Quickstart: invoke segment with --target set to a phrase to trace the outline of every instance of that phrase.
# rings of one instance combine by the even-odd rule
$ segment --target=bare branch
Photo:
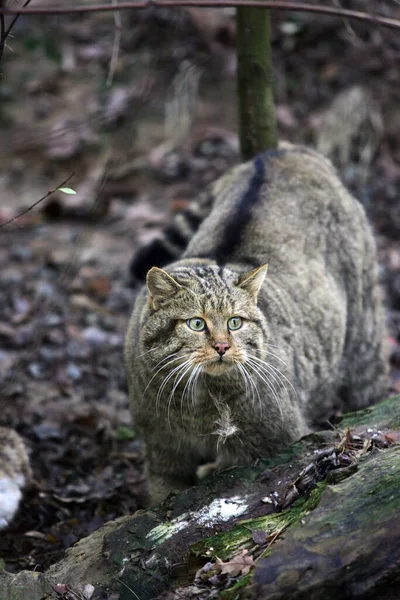
[[[74,175],[73,173],[55,188],[50,190],[42,197],[23,211],[7,221],[1,224],[0,223],[0,228],[4,227],[10,224],[22,216],[28,213],[40,203],[46,199],[58,190],[58,189],[63,187]]]
[[[4,48],[5,42],[10,33],[21,14],[23,14],[23,9],[27,7],[32,0],[26,0],[25,4],[23,5],[22,9],[12,9],[10,10],[3,6],[3,0],[0,3],[0,12],[3,20],[5,14],[13,14],[15,15],[8,27],[7,30],[4,30],[4,21],[2,21],[1,31],[0,46],[0,61],[1,59]]]
[[[117,6],[110,4],[99,4],[71,7],[64,6],[52,7],[30,7],[23,9],[0,8],[0,14],[30,14],[43,15],[100,12],[145,8],[152,6],[167,7],[192,6],[200,8],[233,7],[243,6],[264,8],[276,10],[285,10],[301,12],[308,12],[378,24],[390,28],[400,29],[400,20],[391,18],[378,14],[371,14],[366,12],[340,8],[335,6],[315,5],[299,2],[279,0],[158,0],[136,0],[138,1],[122,2]]]
[[[4,50],[5,42],[6,38],[5,33],[5,18],[4,14],[0,14],[0,63],[2,58]],[[0,8],[2,11],[5,7],[5,4],[6,0],[0,0]]]
[[[106,82],[106,87],[111,87],[117,65],[120,45],[121,37],[122,25],[120,12],[117,10],[114,14],[115,33],[112,54],[109,70]],[[113,6],[118,7],[118,0],[112,0]]]

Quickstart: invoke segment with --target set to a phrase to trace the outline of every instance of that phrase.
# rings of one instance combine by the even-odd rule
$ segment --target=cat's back
[[[365,237],[370,238],[370,230],[361,204],[346,191],[331,163],[320,154],[307,148],[284,143],[278,150],[265,152],[249,162],[235,168],[215,183],[210,192],[214,199],[212,209],[190,241],[183,257],[201,257],[213,259],[222,263],[244,263],[256,266],[267,261],[272,269],[271,273],[284,267],[287,273],[295,258],[298,265],[301,260],[316,260],[329,263],[334,254],[336,262],[343,252],[347,254],[362,252],[365,244]]]

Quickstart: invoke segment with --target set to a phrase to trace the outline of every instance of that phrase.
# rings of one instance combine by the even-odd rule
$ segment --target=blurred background
[[[7,41],[0,67],[0,225],[17,215],[73,174],[67,185],[77,192],[75,196],[56,193],[0,231],[0,396],[1,424],[15,427],[27,440],[31,451],[35,481],[13,526],[0,537],[0,553],[8,570],[43,569],[60,558],[66,548],[107,521],[141,507],[143,480],[140,444],[130,417],[122,358],[124,336],[135,292],[129,285],[129,263],[135,251],[160,233],[161,228],[201,190],[240,159],[237,130],[235,10],[230,8],[217,9],[155,7],[110,13],[20,17]],[[386,294],[389,351],[392,373],[392,391],[400,392],[400,31],[382,26],[307,13],[277,11],[272,13],[273,78],[280,138],[313,146],[332,159],[346,184],[364,205],[374,226],[379,248],[381,282]],[[400,19],[399,1],[332,0],[329,5],[373,12]],[[55,6],[62,2],[33,0],[29,6]],[[79,0],[73,6],[95,3]]]

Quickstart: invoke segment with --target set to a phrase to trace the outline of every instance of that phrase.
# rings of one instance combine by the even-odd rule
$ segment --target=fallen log
[[[400,444],[400,397],[396,396],[373,407],[345,417],[335,431],[325,431],[307,436],[273,459],[264,461],[251,468],[230,469],[206,480],[202,484],[170,497],[157,507],[112,521],[68,550],[64,558],[43,574],[24,572],[16,576],[5,572],[0,573],[0,597],[12,600],[32,600],[84,598],[114,600],[200,598],[220,598],[226,600],[237,598],[312,600],[371,599],[398,600],[400,587]]]

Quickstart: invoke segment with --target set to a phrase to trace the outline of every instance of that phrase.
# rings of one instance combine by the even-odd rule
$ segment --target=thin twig
[[[271,547],[272,545],[283,531],[288,527],[289,523],[286,523],[280,528],[272,535],[267,547],[262,552],[259,557],[256,558],[254,562],[256,563],[258,562],[260,558],[262,558]]]
[[[22,9],[17,9],[19,10],[13,9],[7,13],[8,9],[5,9],[3,14],[14,14],[15,16],[12,20],[4,35],[4,42],[6,38],[7,38],[14,26],[19,17],[24,13],[24,9],[28,6],[31,1],[32,0],[26,0],[25,4],[23,5]]]
[[[112,55],[110,63],[109,71],[106,82],[106,86],[110,87],[112,83],[114,77],[118,59],[121,37],[122,25],[120,12],[117,9],[114,15],[115,33],[113,46]],[[113,6],[118,6],[118,0],[112,0]]]
[[[3,56],[4,49],[7,38],[10,34],[16,22],[21,14],[21,9],[8,14],[13,14],[15,15],[7,29],[5,29],[5,21],[4,17],[7,12],[8,8],[4,4],[5,0],[1,0],[0,3],[0,63]],[[22,8],[26,8],[31,1],[32,0],[27,0]]]
[[[119,578],[115,576],[114,575],[114,579],[124,586],[127,589],[132,593],[137,600],[140,600],[139,596],[135,593],[133,589],[131,588],[124,582]]]
[[[366,12],[321,5],[313,5],[305,3],[281,0],[136,0],[138,1],[122,2],[116,7],[110,4],[99,4],[71,7],[67,6],[49,7],[31,7],[20,10],[4,8],[0,10],[0,14],[35,14],[40,15],[102,12],[153,7],[164,7],[193,6],[199,8],[235,7],[240,6],[257,7],[276,10],[285,10],[316,13],[378,24],[390,28],[400,29],[400,20],[391,18],[378,14],[371,14]]]
[[[5,18],[4,14],[1,14],[0,17],[0,63],[2,58],[4,50],[5,42]],[[4,2],[7,0],[0,0],[0,7],[1,11],[4,7]]]
[[[0,224],[0,228],[10,224],[22,216],[28,213],[40,203],[46,199],[58,190],[58,189],[63,187],[74,175],[73,172],[71,175],[55,188],[50,190],[42,197],[26,209],[12,218],[5,222]]]

